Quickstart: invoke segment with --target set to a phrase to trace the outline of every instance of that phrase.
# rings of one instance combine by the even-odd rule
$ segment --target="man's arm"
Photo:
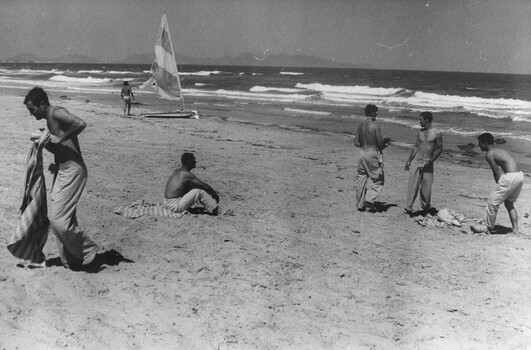
[[[412,148],[409,156],[407,161],[406,162],[404,169],[407,171],[409,170],[411,162],[415,157],[418,151],[420,140],[419,134],[417,133],[416,141],[414,146]]]
[[[379,125],[376,125],[375,132],[375,139],[377,147],[380,151],[382,151],[389,145],[390,139],[386,138],[384,142],[384,140],[381,135],[381,130]]]
[[[496,163],[494,157],[494,152],[488,151],[486,155],[486,159],[491,168],[495,182],[498,183],[500,176],[501,178],[501,173],[499,168]]]
[[[432,163],[441,155],[443,147],[442,134],[439,130],[436,138],[436,142],[434,152],[430,160],[431,164]]]
[[[361,131],[360,133],[361,126],[362,125],[358,126],[355,139],[355,144],[354,142],[355,147],[361,147],[360,137]]]
[[[52,117],[54,122],[58,124],[59,128],[63,133],[59,136],[51,134],[50,142],[55,144],[60,143],[69,139],[77,135],[83,131],[86,127],[86,123],[81,119],[74,115],[70,113],[64,108],[58,108],[54,110]]]
[[[219,197],[215,190],[209,185],[206,183],[202,181],[194,175],[188,179],[190,186],[191,184],[190,188],[196,188],[201,189],[205,191],[210,195],[219,203]]]

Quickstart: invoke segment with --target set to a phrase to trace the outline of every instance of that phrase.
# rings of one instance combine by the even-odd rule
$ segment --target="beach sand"
[[[385,150],[386,185],[380,198],[386,211],[372,214],[355,210],[355,181],[358,152],[350,135],[249,122],[252,117],[274,113],[266,106],[246,105],[223,108],[201,103],[202,119],[159,120],[138,118],[141,106],[133,106],[133,117],[124,119],[118,98],[114,105],[88,102],[81,98],[60,100],[55,93],[51,103],[63,106],[86,121],[89,127],[79,136],[90,178],[78,207],[78,221],[101,246],[101,252],[115,250],[131,261],[105,266],[98,273],[74,272],[59,266],[34,269],[17,267],[18,260],[5,249],[17,224],[30,133],[45,125],[29,115],[22,103],[23,92],[5,92],[0,104],[2,126],[1,214],[0,295],[0,349],[526,349],[531,343],[531,239],[511,234],[485,235],[470,234],[469,224],[482,217],[486,199],[494,184],[489,168],[464,166],[453,157],[443,156],[437,163],[432,202],[437,209],[451,208],[469,219],[462,227],[423,227],[403,213],[408,174],[403,169],[409,150],[393,144]],[[166,181],[185,151],[195,153],[199,168],[193,171],[221,194],[221,213],[232,210],[232,215],[186,215],[179,219],[145,216],[131,220],[113,213],[112,208],[139,200],[161,202]],[[529,176],[516,206],[519,213],[521,230],[531,234],[531,180]],[[51,234],[44,251],[52,262],[58,259],[55,238]],[[506,228],[511,226],[505,207],[500,209],[497,223]],[[45,168],[53,159],[45,152]],[[247,121],[236,121],[245,114]]]

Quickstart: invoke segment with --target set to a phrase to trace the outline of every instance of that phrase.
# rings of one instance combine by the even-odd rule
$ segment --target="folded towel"
[[[113,212],[122,216],[133,219],[146,215],[159,216],[173,218],[180,218],[189,212],[176,213],[166,208],[163,203],[159,203],[155,204],[147,202],[143,200],[138,200],[127,206],[119,206],[114,208]]]
[[[470,225],[470,228],[473,233],[488,233],[489,231],[487,225],[481,224],[473,224],[475,225]]]
[[[43,168],[43,164],[42,151],[50,137],[49,131],[44,131],[37,142],[32,143],[32,146],[28,154],[26,165],[26,174],[24,184],[24,192],[22,204],[20,208],[21,214],[15,233],[12,236],[7,248],[14,256],[24,260],[28,260],[33,264],[42,264],[45,260],[43,249],[48,237],[49,222],[47,214],[46,189]]]

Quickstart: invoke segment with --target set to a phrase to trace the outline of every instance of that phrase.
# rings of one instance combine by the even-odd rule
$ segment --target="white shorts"
[[[496,187],[492,193],[490,200],[493,204],[498,205],[502,203],[506,200],[511,202],[515,202],[521,192],[523,185],[524,177],[523,172],[516,172],[514,173],[509,173],[503,174],[500,178]]]

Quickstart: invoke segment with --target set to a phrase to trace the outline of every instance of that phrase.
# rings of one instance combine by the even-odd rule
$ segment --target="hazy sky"
[[[491,72],[531,74],[531,0],[248,0],[0,0],[0,58],[8,58],[21,53],[33,53],[43,57],[56,57],[68,54],[81,54],[105,61],[121,60],[130,55],[152,52],[162,13],[167,13],[175,51],[181,54],[197,57],[213,57],[234,56],[248,51],[260,57],[264,53],[308,54],[351,64],[371,64],[376,68]]]

